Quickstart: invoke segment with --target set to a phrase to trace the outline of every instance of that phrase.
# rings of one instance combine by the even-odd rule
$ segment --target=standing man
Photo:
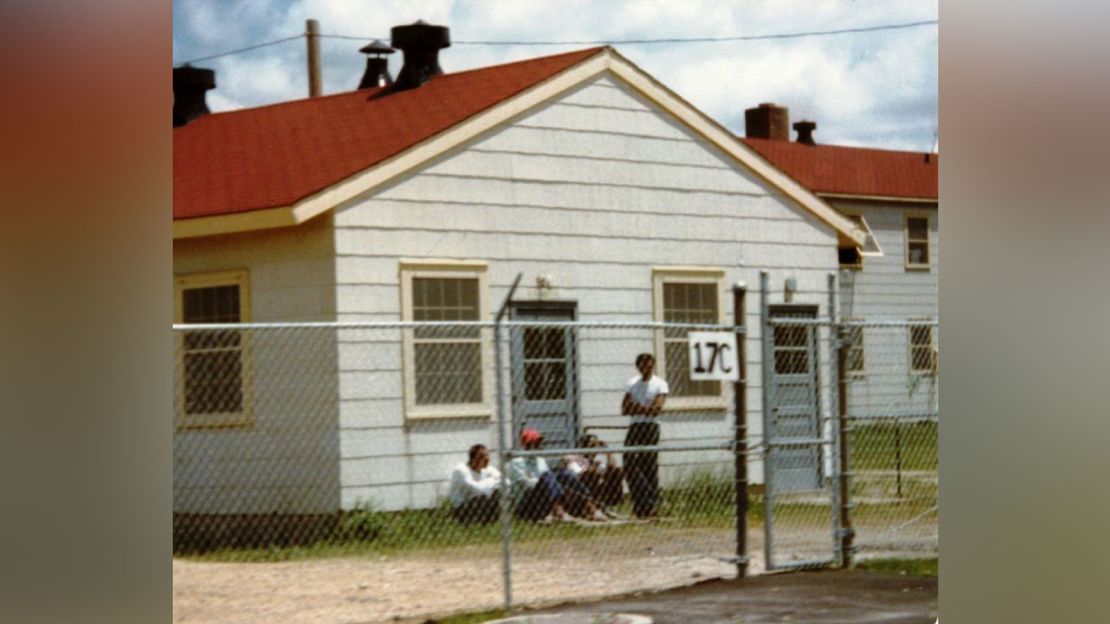
[[[625,439],[625,446],[650,446],[658,444],[660,436],[656,418],[662,410],[669,388],[665,380],[653,375],[655,359],[651,353],[640,353],[634,363],[640,374],[628,381],[622,404],[622,415],[631,416],[631,424]],[[633,514],[640,518],[650,518],[657,514],[659,502],[657,452],[652,452],[626,453],[625,473],[633,503]]]
[[[484,524],[496,521],[499,516],[499,488],[501,476],[497,469],[489,465],[489,453],[486,445],[476,444],[469,448],[468,462],[456,466],[452,473],[448,494],[453,507],[453,516],[462,523],[476,522]]]

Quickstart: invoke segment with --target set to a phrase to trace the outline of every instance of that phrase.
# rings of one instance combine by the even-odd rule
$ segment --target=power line
[[[787,39],[817,36],[826,36],[872,32],[911,28],[938,24],[940,20],[927,20],[914,22],[832,30],[723,37],[640,39],[573,41],[498,41],[492,40],[452,41],[452,45],[507,45],[530,46],[584,45],[642,45],[676,43],[701,43]],[[301,34],[256,45],[189,60],[180,64],[187,64],[248,51],[297,39],[305,36]],[[320,37],[325,38],[366,41],[376,39],[385,40],[389,38],[377,37],[321,34]]]
[[[306,35],[300,34],[242,48],[219,53],[203,57],[194,58],[177,64],[177,66],[198,62],[249,51],[290,41],[301,39]]]

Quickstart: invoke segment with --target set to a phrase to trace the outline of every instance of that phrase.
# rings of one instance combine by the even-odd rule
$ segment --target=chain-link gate
[[[818,304],[770,304],[767,273],[761,278],[763,371],[764,547],[767,571],[850,564],[854,557],[902,557],[931,556],[937,554],[938,490],[937,471],[938,381],[938,323],[932,318],[885,320],[837,317],[836,276],[829,276],[824,315]]]
[[[838,547],[839,482],[838,447],[828,390],[836,382],[828,376],[829,347],[829,319],[819,317],[820,306],[812,304],[769,304],[768,274],[761,273],[762,360],[763,364],[764,550],[766,570],[771,571],[829,566],[839,562]]]

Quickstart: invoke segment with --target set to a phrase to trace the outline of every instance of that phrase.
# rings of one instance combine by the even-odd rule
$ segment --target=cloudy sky
[[[305,19],[318,19],[322,38],[323,90],[326,95],[355,89],[366,63],[358,48],[376,37],[388,43],[390,27],[420,20],[450,27],[453,46],[440,52],[440,64],[447,73],[589,47],[589,43],[551,45],[481,44],[467,42],[612,42],[620,53],[732,131],[743,134],[743,110],[764,101],[789,106],[791,120],[817,120],[817,142],[922,151],[938,148],[937,97],[938,24],[873,32],[750,41],[664,43],[618,43],[630,39],[716,38],[849,29],[937,20],[937,0],[500,0],[174,0],[173,59],[175,64],[305,33]],[[210,109],[224,111],[307,97],[306,46],[303,38],[194,63],[217,71],[217,88],[207,94]],[[399,52],[390,59],[391,74],[397,76],[401,61]]]

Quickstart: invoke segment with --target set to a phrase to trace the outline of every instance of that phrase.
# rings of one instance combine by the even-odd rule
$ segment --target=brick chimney
[[[206,104],[205,97],[206,91],[216,87],[214,70],[194,67],[186,64],[180,67],[173,68],[173,127],[183,126],[193,120],[210,112]]]
[[[758,107],[745,109],[745,133],[747,138],[759,138],[789,141],[789,110],[785,107],[778,106],[772,103],[760,103]]]
[[[815,145],[815,142],[813,138],[813,132],[817,127],[816,122],[805,120],[793,124],[793,129],[797,131],[797,142],[802,144],[811,145]]]
[[[438,62],[438,51],[450,46],[449,28],[442,26],[434,26],[419,20],[412,25],[396,26],[391,29],[392,47],[403,51],[403,66],[391,90],[397,92],[419,87],[435,76],[443,73]]]

